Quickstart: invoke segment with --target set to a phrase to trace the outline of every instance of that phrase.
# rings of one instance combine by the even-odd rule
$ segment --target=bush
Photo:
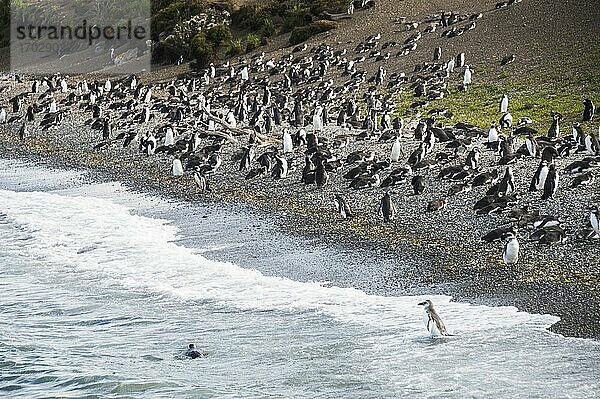
[[[301,27],[306,25],[310,23],[313,19],[310,11],[310,7],[297,5],[291,9],[286,12],[285,18],[283,22],[283,31],[286,32],[292,31],[291,30],[296,27]]]
[[[206,9],[206,3],[202,0],[177,0],[155,12],[151,20],[151,30],[154,35],[158,35],[162,32],[170,33],[177,24],[192,17],[202,12]]]
[[[323,12],[336,13],[341,13],[346,12],[347,8],[350,3],[350,0],[310,0],[310,10],[313,15],[318,16]]]
[[[213,59],[215,54],[214,48],[211,42],[207,38],[203,32],[199,32],[193,39],[191,43],[191,54],[192,58],[196,59],[196,68],[203,68],[207,66]]]
[[[234,38],[229,28],[226,24],[219,24],[209,28],[206,32],[206,38],[212,43],[214,47],[218,47],[225,44],[229,42]]]
[[[232,40],[226,53],[227,56],[234,56],[242,54],[244,50],[242,41],[238,39],[236,40]]]
[[[276,35],[279,33],[279,29],[275,24],[272,19],[268,18],[266,18],[263,22],[260,31],[261,36],[266,37],[271,37]]]
[[[246,52],[248,53],[254,50],[259,47],[261,42],[260,38],[256,35],[252,34],[249,34],[246,39]]]
[[[295,45],[301,43],[305,41],[316,34],[328,31],[337,27],[337,23],[333,21],[324,20],[320,20],[311,23],[305,26],[293,28],[289,41],[290,45]]]

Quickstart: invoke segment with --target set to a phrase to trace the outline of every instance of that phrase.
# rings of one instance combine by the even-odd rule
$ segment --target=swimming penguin
[[[315,172],[315,182],[317,186],[318,187],[322,187],[326,185],[329,179],[329,176],[325,168],[324,163],[324,159],[320,159],[318,163],[317,164]]]
[[[419,305],[424,307],[423,318],[425,326],[429,333],[431,337],[448,336],[450,335],[440,317],[435,310],[433,304],[431,300],[427,300],[418,304]]]
[[[348,219],[352,217],[353,216],[350,208],[346,200],[340,194],[336,194],[334,198],[334,206],[336,211],[341,215],[343,219]]]
[[[504,247],[503,254],[503,262],[507,265],[513,265],[518,262],[519,252],[519,245],[518,241],[514,232],[511,231],[507,233],[507,241]]]
[[[549,161],[542,160],[539,165],[532,179],[529,189],[529,191],[535,191],[543,189],[547,176],[549,168],[548,167]]]
[[[188,349],[186,352],[186,356],[192,359],[196,359],[197,358],[206,356],[206,354],[202,352],[195,348],[195,344],[191,343],[188,345]]]
[[[508,98],[507,94],[504,94],[502,97],[500,104],[500,111],[501,113],[505,113],[508,112]]]
[[[590,224],[592,228],[596,233],[598,235],[600,235],[600,212],[599,208],[596,205],[590,208],[590,214],[589,218]]]
[[[425,188],[423,178],[423,176],[417,175],[412,178],[411,183],[413,190],[414,195],[419,195],[423,193]]]
[[[379,213],[382,217],[386,223],[394,219],[396,212],[396,208],[390,196],[389,192],[385,192],[384,196],[381,199],[379,209]]]
[[[583,121],[590,121],[593,119],[595,111],[595,107],[591,99],[585,99],[583,102],[584,106],[583,119]]]
[[[398,162],[402,153],[401,145],[399,139],[399,137],[396,137],[396,139],[393,144],[391,149],[390,160],[393,162]]]
[[[184,172],[184,170],[180,159],[180,155],[176,155],[173,161],[172,162],[172,175],[175,176],[182,176]]]
[[[543,194],[541,198],[543,200],[553,197],[556,192],[558,187],[559,179],[558,173],[554,164],[550,164],[548,167],[548,171],[546,179],[544,185],[543,190]]]

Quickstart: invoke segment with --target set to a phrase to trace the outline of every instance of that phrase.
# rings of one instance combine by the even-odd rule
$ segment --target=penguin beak
[[[418,303],[418,305],[419,305],[423,306],[427,304],[427,302],[425,301],[423,302]]]

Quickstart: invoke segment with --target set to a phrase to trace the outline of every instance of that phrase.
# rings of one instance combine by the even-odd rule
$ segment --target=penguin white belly
[[[179,159],[175,159],[173,162],[172,167],[172,172],[173,176],[182,176],[183,174],[183,169],[181,161]]]
[[[547,176],[548,172],[548,168],[546,167],[544,167],[540,172],[539,179],[536,185],[536,188],[539,190],[543,190]]]
[[[591,213],[590,216],[590,223],[596,234],[600,235],[600,221],[598,218],[597,214],[593,213]]]

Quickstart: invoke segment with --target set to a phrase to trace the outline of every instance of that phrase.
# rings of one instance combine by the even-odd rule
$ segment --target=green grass
[[[430,102],[428,106],[421,109],[423,117],[430,109],[447,108],[454,114],[452,122],[467,122],[483,128],[500,118],[499,105],[501,97],[505,92],[509,97],[509,109],[515,122],[522,117],[530,117],[534,122],[532,127],[545,135],[552,121],[550,113],[554,111],[563,115],[561,126],[563,133],[570,132],[572,122],[579,121],[585,131],[597,132],[600,118],[598,114],[592,122],[581,122],[583,111],[582,99],[590,98],[600,107],[600,70],[597,66],[597,61],[600,57],[600,44],[590,48],[576,50],[577,57],[563,57],[557,63],[524,67],[520,73],[511,68],[502,68],[496,65],[475,65],[472,84],[466,92],[460,92],[457,87],[462,81],[462,71],[454,73],[449,82],[449,87],[443,99]],[[397,95],[399,115],[410,115],[408,108],[411,103],[417,100],[411,90]]]

